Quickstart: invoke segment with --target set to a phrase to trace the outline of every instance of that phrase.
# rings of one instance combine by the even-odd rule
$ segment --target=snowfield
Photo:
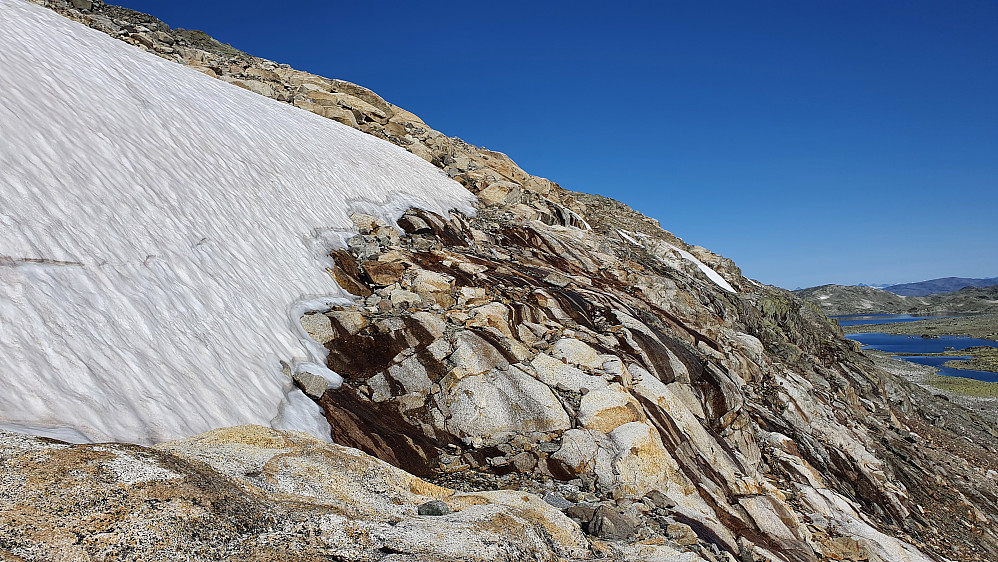
[[[720,274],[687,251],[666,242],[651,242],[652,247],[648,249],[658,256],[659,260],[671,267],[676,267],[676,263],[669,260],[664,257],[661,251],[657,251],[654,247],[659,246],[666,248],[670,251],[677,253],[680,257],[693,264],[703,273],[716,285],[720,288],[731,293],[738,293]],[[649,247],[646,243],[651,240],[647,235],[635,232],[617,229],[617,233],[625,240],[635,245],[642,247]],[[639,242],[636,238],[640,238],[643,242]]]
[[[73,440],[157,441],[187,436],[218,427],[251,423],[322,432],[316,409],[282,374],[280,361],[324,363],[323,349],[305,336],[299,322],[301,313],[350,299],[324,270],[330,245],[342,245],[355,229],[348,217],[358,210],[390,220],[412,205],[443,213],[454,207],[470,213],[472,195],[428,163],[392,145],[335,122],[243,90],[159,58],[21,0],[0,0],[0,386],[0,426]]]
[[[721,275],[688,252],[675,246],[670,244],[669,246],[681,255],[685,259],[691,262],[713,282],[719,287],[726,291],[733,293],[737,292]]]

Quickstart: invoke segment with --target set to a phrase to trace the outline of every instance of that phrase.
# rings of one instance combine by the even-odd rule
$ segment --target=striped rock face
[[[469,489],[519,487],[540,493],[555,488],[585,528],[617,540],[624,527],[629,537],[651,538],[673,528],[732,555],[750,551],[783,560],[812,560],[845,549],[820,527],[803,523],[805,517],[854,504],[844,492],[856,482],[880,495],[876,502],[904,519],[908,512],[905,488],[885,477],[883,460],[868,445],[867,430],[834,414],[835,394],[812,384],[812,377],[829,376],[818,364],[851,352],[848,343],[837,339],[832,325],[805,307],[780,314],[759,309],[758,301],[788,297],[753,285],[740,276],[717,284],[686,256],[671,251],[667,234],[632,234],[628,243],[598,222],[588,228],[526,220],[501,208],[483,206],[476,217],[411,210],[397,222],[405,234],[391,243],[375,229],[349,242],[354,252],[336,252],[337,275],[357,290],[358,302],[303,321],[325,327],[312,335],[329,349],[328,367],[344,378],[344,384],[319,398],[336,440],[443,483]],[[864,556],[925,560],[916,548],[871,528],[875,533],[858,540]],[[774,462],[776,427],[797,436],[795,453],[780,449],[780,462]],[[401,272],[390,286],[376,280],[385,263]],[[823,490],[807,505],[789,502],[804,489]],[[840,382],[864,372],[867,365],[841,366]],[[847,384],[851,392],[874,396],[862,377]],[[613,525],[599,518],[608,508],[627,520]],[[835,507],[817,497],[835,488],[832,496],[846,502]],[[875,419],[856,397],[857,419]],[[843,512],[831,518],[861,524],[861,517]],[[837,461],[819,457],[832,445]],[[401,301],[393,297],[401,291],[417,297]],[[656,494],[667,498],[665,508],[655,506]]]
[[[171,535],[210,550],[199,538],[224,536],[225,555],[272,558],[517,560],[535,559],[859,561],[998,560],[996,464],[993,427],[873,365],[811,304],[746,278],[731,261],[678,239],[654,221],[613,200],[569,191],[522,170],[507,156],[448,137],[364,87],[308,74],[236,51],[200,33],[172,29],[152,17],[96,2],[37,0],[81,23],[244,90],[199,82],[198,91],[234,91],[241,108],[262,100],[286,118],[329,133],[327,118],[361,131],[337,132],[329,142],[366,147],[358,183],[333,174],[321,199],[328,204],[373,185],[381,198],[350,209],[332,204],[308,206],[342,236],[324,278],[311,255],[302,255],[313,276],[249,260],[219,283],[287,273],[313,282],[293,294],[335,294],[340,298],[287,311],[289,283],[280,282],[236,308],[238,317],[205,317],[221,327],[207,334],[238,348],[308,349],[311,358],[280,374],[276,356],[265,388],[301,387],[294,410],[310,414],[311,431],[384,460],[267,429],[240,429],[188,440],[159,451],[116,446],[20,443],[4,449],[0,509],[0,547],[26,559],[106,557],[152,532],[167,560]],[[240,385],[212,396],[185,385],[152,406],[175,400],[228,414],[213,423],[268,423],[277,402],[249,397],[262,385]],[[72,275],[60,253],[41,265],[0,255],[0,272]],[[421,516],[416,503],[446,499],[449,515]],[[221,335],[235,329],[276,337],[257,345]],[[179,415],[160,416],[172,432],[201,431]],[[266,247],[276,239],[254,222],[244,238]],[[74,393],[49,392],[3,409],[21,408]],[[73,512],[64,489],[95,499]],[[12,149],[5,168],[35,173]],[[183,252],[215,252],[197,236]],[[31,80],[14,80],[0,96],[34,86]],[[4,15],[27,7],[18,0],[0,0]],[[188,96],[194,91],[172,86],[149,93]],[[142,378],[112,379],[111,395]],[[255,120],[263,113],[243,110],[226,121]],[[118,423],[95,408],[92,425]],[[422,202],[389,195],[399,184]],[[234,112],[224,98],[210,117]],[[412,474],[463,492],[440,491]],[[38,71],[45,63],[18,66],[18,72]],[[148,525],[180,520],[154,533]],[[282,228],[305,216],[293,211]],[[14,76],[6,58],[1,78]],[[447,213],[457,200],[465,212]]]

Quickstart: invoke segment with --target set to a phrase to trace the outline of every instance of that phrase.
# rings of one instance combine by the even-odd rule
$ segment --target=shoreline
[[[842,328],[844,334],[875,333],[928,337],[949,336],[961,336],[998,341],[998,314],[979,314],[970,316],[933,318],[908,322],[891,322],[846,326]],[[894,356],[912,355],[945,357],[950,356],[971,356],[970,360],[948,360],[943,366],[955,369],[981,371],[998,373],[998,348],[973,346],[960,350],[949,350],[937,353],[921,353],[913,354],[899,353]]]
[[[986,382],[968,378],[939,375],[937,368],[911,363],[876,350],[864,350],[863,353],[873,361],[877,367],[923,388],[932,394],[943,398],[955,404],[970,410],[994,423],[998,423],[998,383]]]
[[[842,327],[843,332],[847,334],[870,332],[876,332],[894,335],[935,336],[961,336],[998,341],[998,314],[991,313],[964,316],[935,318],[906,322],[890,322],[856,325]]]

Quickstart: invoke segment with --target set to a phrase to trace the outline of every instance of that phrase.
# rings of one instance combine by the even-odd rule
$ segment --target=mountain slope
[[[948,277],[918,282],[890,285],[882,288],[884,290],[902,296],[924,296],[952,292],[968,287],[988,287],[998,285],[998,277],[981,279],[973,278]]]
[[[953,292],[921,296],[901,296],[884,290],[867,287],[830,285],[816,287],[794,291],[795,294],[818,305],[827,315],[844,315],[877,313],[892,314],[921,314],[925,315],[947,313],[988,313],[998,311],[998,287],[967,288]]]
[[[521,170],[505,156],[446,137],[368,90],[239,54],[197,47],[148,16],[81,0],[82,11],[65,2],[48,3],[73,18],[185,65],[394,142],[437,166],[477,195],[477,214],[410,208],[392,225],[393,216],[350,215],[355,226],[332,253],[331,273],[350,297],[301,316],[300,326],[328,350],[327,366],[290,373],[324,415],[332,438],[451,489],[442,489],[350,450],[263,428],[221,430],[154,449],[124,446],[69,446],[16,436],[6,437],[5,473],[10,475],[0,507],[0,548],[26,558],[98,557],[138,536],[189,537],[200,548],[251,559],[275,552],[345,560],[505,560],[534,559],[859,561],[990,560],[998,559],[998,490],[988,470],[997,470],[992,427],[872,365],[817,308],[784,291],[747,280],[730,260],[687,244],[619,202],[569,191]],[[138,540],[135,556],[168,559],[174,551]],[[222,489],[218,500],[192,501],[199,489]],[[400,541],[408,528],[441,540]],[[417,508],[429,495],[446,501],[431,511]],[[193,407],[171,413],[180,418],[200,415]],[[46,401],[46,394],[24,391],[23,399]],[[259,315],[272,302],[247,303]],[[124,377],[107,381],[112,389],[130,384]],[[341,376],[343,384],[331,389],[325,377]],[[496,542],[512,526],[525,532]],[[79,463],[77,472],[57,469]]]

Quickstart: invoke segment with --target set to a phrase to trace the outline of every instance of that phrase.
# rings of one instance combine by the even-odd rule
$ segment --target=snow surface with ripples
[[[454,207],[469,213],[472,195],[428,163],[395,146],[335,122],[243,90],[155,56],[21,0],[0,0],[0,382],[0,426],[68,439],[148,442],[183,437],[217,427],[253,423],[316,431],[316,410],[295,393],[279,361],[324,363],[323,348],[308,340],[299,322],[302,311],[346,303],[351,299],[325,271],[329,246],[341,245],[354,230],[348,215],[359,210],[391,220],[412,205],[443,213]]]

